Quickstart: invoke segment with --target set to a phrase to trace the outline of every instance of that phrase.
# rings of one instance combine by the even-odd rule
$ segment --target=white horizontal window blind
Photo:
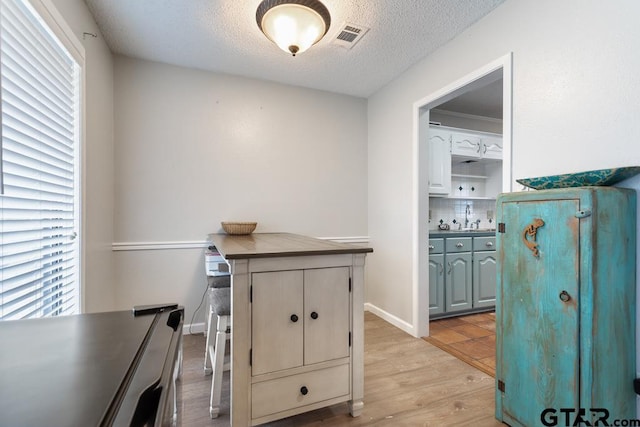
[[[0,0],[0,65],[2,152],[2,193],[0,197],[0,320],[53,316],[79,312],[78,244],[76,232],[78,212],[77,148],[79,143],[80,99],[80,66],[50,29],[26,0]]]

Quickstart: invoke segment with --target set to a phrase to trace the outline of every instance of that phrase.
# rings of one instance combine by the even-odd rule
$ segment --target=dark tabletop
[[[6,321],[0,322],[0,426],[97,426],[117,390],[154,319],[154,315],[134,317],[131,311],[119,311],[41,319]]]

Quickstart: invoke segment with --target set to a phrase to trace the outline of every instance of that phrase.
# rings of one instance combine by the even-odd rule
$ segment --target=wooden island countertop
[[[372,248],[358,246],[289,233],[254,233],[249,235],[210,234],[209,239],[216,247],[223,257],[228,260],[237,259],[263,258],[274,257],[320,255],[368,253],[373,252]]]

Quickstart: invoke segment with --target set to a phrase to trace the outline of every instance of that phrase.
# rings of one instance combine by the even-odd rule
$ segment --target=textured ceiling
[[[502,3],[505,0],[322,0],[331,13],[332,23],[327,35],[317,44],[304,53],[293,57],[280,50],[261,33],[256,24],[255,13],[260,0],[85,0],[110,48],[114,53],[181,66],[266,80],[363,97],[368,97],[418,61],[434,51]],[[363,38],[351,49],[344,48],[332,42],[346,22],[370,28]]]

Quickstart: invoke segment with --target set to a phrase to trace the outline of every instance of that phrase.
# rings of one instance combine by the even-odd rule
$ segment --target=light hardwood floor
[[[495,378],[496,350],[496,335],[495,312],[482,313],[430,321],[430,336],[423,339]]]
[[[503,426],[494,417],[494,379],[423,340],[414,338],[370,313],[365,313],[365,390],[363,414],[355,419],[349,415],[347,405],[341,404],[267,424],[276,427],[303,426],[445,426]],[[209,398],[211,377],[203,374],[203,363],[205,340],[202,335],[189,335],[184,337],[184,354],[183,375],[178,387],[179,426],[188,427],[215,426],[229,426],[229,372],[224,374],[221,415],[218,419],[209,419]]]

